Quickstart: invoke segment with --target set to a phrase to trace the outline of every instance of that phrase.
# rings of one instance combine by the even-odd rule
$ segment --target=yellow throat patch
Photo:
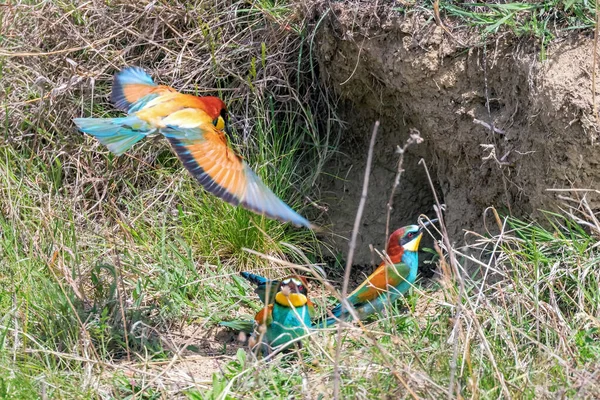
[[[280,291],[276,295],[275,300],[278,304],[283,306],[288,307],[292,306],[297,308],[305,305],[308,300],[306,296],[302,294],[298,293],[292,293],[287,296]]]
[[[404,245],[403,247],[405,251],[410,251],[417,252],[419,248],[420,241],[423,235],[422,231],[420,234],[411,241]]]

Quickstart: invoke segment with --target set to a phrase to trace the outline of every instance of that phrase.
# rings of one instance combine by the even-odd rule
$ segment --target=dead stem
[[[368,156],[363,183],[363,187],[355,220],[352,233],[345,270],[341,296],[342,314],[345,309],[354,314],[354,310],[347,300],[348,288],[354,253],[360,224],[368,192],[368,187],[375,143],[380,123],[377,120],[374,125],[368,152]],[[339,365],[341,353],[341,346],[342,324],[340,323],[337,330],[336,349],[334,367],[334,399],[339,399],[340,393],[340,374]]]
[[[406,141],[403,147],[398,146],[397,151],[400,155],[398,161],[396,174],[387,205],[386,225],[385,230],[386,247],[385,249],[387,253],[387,239],[389,236],[389,225],[391,216],[391,212],[393,208],[393,201],[396,189],[399,185],[401,176],[404,171],[402,167],[404,162],[404,156],[406,151],[410,145],[415,144],[419,144],[423,142],[422,138],[419,131],[415,128],[411,128],[409,137]]]

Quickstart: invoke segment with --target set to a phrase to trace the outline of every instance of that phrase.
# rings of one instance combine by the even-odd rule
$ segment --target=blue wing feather
[[[151,76],[145,72],[142,68],[135,66],[129,67],[123,69],[114,75],[112,89],[111,100],[117,109],[128,112],[133,112],[129,109],[132,105],[126,98],[124,91],[124,86],[130,84],[140,84],[152,86],[156,86]]]

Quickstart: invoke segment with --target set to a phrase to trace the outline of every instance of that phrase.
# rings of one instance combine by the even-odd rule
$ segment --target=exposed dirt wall
[[[517,39],[507,34],[488,46],[463,47],[433,22],[420,17],[408,19],[381,6],[376,14],[371,7],[336,4],[320,25],[317,44],[321,75],[343,100],[339,111],[348,124],[344,137],[343,156],[329,167],[332,173],[346,180],[330,179],[323,182],[324,190],[330,192],[331,217],[336,233],[349,236],[359,198],[372,123],[380,118],[382,127],[376,149],[376,158],[357,262],[369,262],[368,243],[383,248],[386,206],[398,156],[393,150],[404,142],[411,127],[419,129],[426,142],[410,149],[400,189],[396,196],[392,227],[414,222],[419,213],[432,211],[432,196],[418,160],[424,156],[432,170],[441,196],[447,207],[448,224],[454,239],[460,240],[464,229],[480,230],[484,208],[492,206],[518,216],[528,216],[542,209],[556,209],[556,195],[547,188],[600,188],[600,147],[599,128],[593,113],[591,82],[593,39],[581,36],[558,40],[547,49],[547,61],[540,62],[540,50],[531,40]],[[494,133],[474,119],[491,124],[497,129]]]

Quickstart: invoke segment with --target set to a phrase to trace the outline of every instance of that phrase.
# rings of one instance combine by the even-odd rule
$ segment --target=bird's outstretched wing
[[[290,222],[297,226],[312,227],[309,221],[299,215],[273,193],[260,179],[243,160],[228,147],[224,133],[216,129],[211,123],[207,123],[205,113],[200,110],[188,108],[171,114],[162,121],[166,126],[160,130],[169,141],[186,168],[206,190],[218,197],[234,205],[240,205],[256,213],[285,222]]]
[[[162,94],[168,92],[176,92],[173,88],[161,85],[156,85],[150,75],[141,68],[136,66],[124,68],[114,75],[111,97],[111,100],[117,109],[130,113],[140,110],[144,106],[150,101]]]

